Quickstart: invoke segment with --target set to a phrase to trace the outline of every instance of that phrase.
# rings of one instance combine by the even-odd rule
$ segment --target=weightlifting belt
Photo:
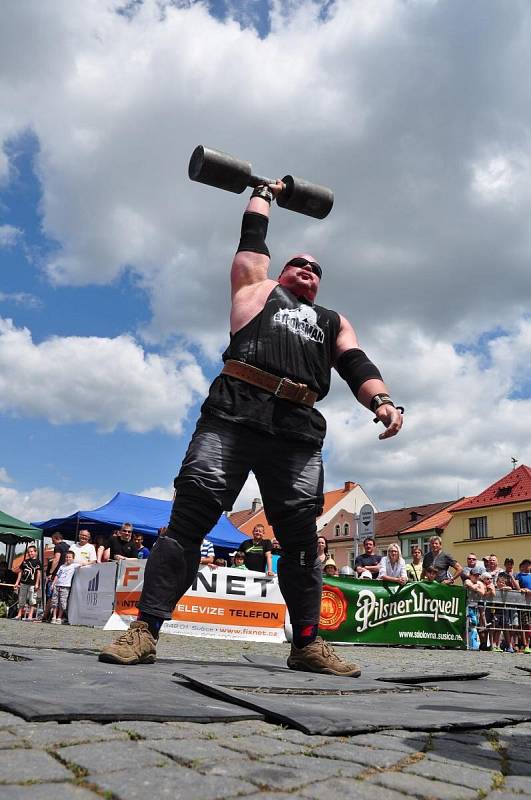
[[[317,393],[309,389],[306,384],[296,383],[285,377],[281,378],[250,365],[236,360],[226,360],[221,374],[233,377],[267,391],[282,399],[307,406],[312,408],[317,398]]]

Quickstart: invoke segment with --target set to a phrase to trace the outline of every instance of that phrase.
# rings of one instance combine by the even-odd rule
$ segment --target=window
[[[527,534],[531,533],[531,510],[527,511],[513,513],[513,528],[515,534]]]
[[[349,556],[349,565],[354,571],[355,569],[355,557],[354,552],[350,551]]]
[[[349,523],[345,523],[343,527],[343,535],[345,536],[349,536],[350,532],[350,528]]]
[[[341,534],[341,528],[340,524],[336,524],[334,530],[336,538],[337,536],[338,538]]]
[[[487,538],[487,516],[472,518],[469,519],[469,525],[470,539],[475,540],[480,539]]]

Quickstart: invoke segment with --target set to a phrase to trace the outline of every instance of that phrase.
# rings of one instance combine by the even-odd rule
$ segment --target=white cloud
[[[206,390],[206,382],[199,366],[185,350],[164,356],[146,352],[129,336],[123,335],[113,339],[98,337],[53,337],[35,345],[28,329],[16,327],[11,320],[0,320],[0,409],[29,417],[42,417],[54,424],[85,422],[95,423],[100,430],[111,431],[121,424],[131,431],[144,432],[158,428],[174,434],[180,432],[182,423],[190,407]]]
[[[0,248],[5,247],[5,248],[14,246],[20,239],[22,235],[22,231],[18,228],[11,225],[0,225]]]
[[[487,346],[488,366],[484,366],[485,354],[466,352],[460,355],[450,346],[404,327],[394,327],[384,330],[381,345],[374,349],[395,401],[406,406],[405,421],[401,434],[391,440],[379,441],[377,437],[381,427],[373,424],[371,414],[356,404],[346,388],[338,387],[327,403],[325,414],[329,422],[327,483],[330,487],[339,485],[346,478],[360,483],[379,506],[387,508],[433,501],[451,500],[461,495],[477,493],[511,469],[511,457],[517,457],[520,463],[531,464],[531,446],[528,433],[528,419],[531,412],[531,399],[511,399],[522,383],[530,378],[531,336],[531,320],[523,320],[506,334],[494,340]],[[401,342],[401,359],[393,360],[393,338]]]
[[[42,301],[36,296],[29,293],[21,292],[16,292],[8,293],[0,292],[0,302],[8,302],[28,308],[40,308],[42,305]]]
[[[531,112],[524,75],[531,69],[528,41],[531,7],[524,3],[463,4],[396,0],[338,0],[323,22],[321,3],[271,2],[271,34],[263,39],[234,21],[216,22],[199,3],[172,4],[146,0],[129,19],[116,13],[119,0],[59,0],[52,4],[23,0],[8,5],[0,34],[0,142],[32,129],[40,143],[36,161],[42,192],[42,230],[59,244],[46,263],[47,277],[58,286],[110,283],[129,268],[151,304],[151,317],[141,334],[151,347],[175,336],[215,357],[227,339],[228,268],[238,237],[243,198],[188,182],[187,161],[194,146],[200,142],[251,160],[255,171],[275,176],[290,172],[334,187],[334,212],[322,223],[274,208],[269,238],[274,275],[284,254],[310,248],[325,266],[320,302],[347,315],[408,412],[402,437],[382,444],[367,412],[353,408],[347,391],[338,384],[328,401],[331,484],[356,479],[386,504],[446,498],[481,488],[510,466],[510,455],[530,462],[524,413],[528,400],[511,399],[511,391],[528,395],[528,323],[531,271],[529,167]],[[84,420],[110,430],[119,424],[140,432],[158,426],[176,433],[187,410],[206,384],[191,357],[154,356],[130,338],[50,338],[36,345],[28,332],[3,323],[0,332],[0,376],[0,408],[61,423]],[[475,340],[498,325],[510,333],[490,344],[487,370],[473,352],[457,354],[451,343]],[[9,180],[8,164],[0,149],[0,179]]]
[[[0,484],[12,483],[13,481],[6,469],[4,467],[0,467]]]
[[[0,509],[10,515],[27,522],[36,522],[70,515],[81,509],[88,509],[97,507],[109,500],[90,492],[65,493],[51,487],[34,488],[26,491],[10,487],[0,486]]]

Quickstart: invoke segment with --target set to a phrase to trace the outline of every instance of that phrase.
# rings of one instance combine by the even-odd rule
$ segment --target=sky
[[[407,408],[401,435],[382,442],[371,417],[337,376],[320,408],[329,422],[325,449],[326,489],[340,487],[346,479],[360,483],[379,510],[453,499],[478,492],[510,470],[513,462],[531,464],[530,426],[531,398],[531,97],[530,4],[525,0],[340,0],[320,3],[307,0],[218,0],[208,3],[161,0],[4,0],[0,38],[0,509],[34,522],[102,505],[119,490],[168,499],[208,386],[220,369],[220,355],[228,342],[229,272],[246,198],[188,181],[187,164],[198,143],[250,160],[256,173],[277,177],[290,173],[332,187],[336,198],[331,215],[321,221],[274,207],[268,237],[272,278],[293,252],[312,252],[324,267],[318,302],[345,315],[355,327],[362,347],[380,368],[395,400]],[[259,492],[252,475],[234,507],[245,508]]]

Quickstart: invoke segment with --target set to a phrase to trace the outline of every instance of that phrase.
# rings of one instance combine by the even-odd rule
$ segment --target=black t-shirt
[[[448,568],[452,567],[456,564],[456,560],[448,554],[441,551],[434,557],[434,553],[430,551],[424,556],[423,563],[423,569],[426,570],[428,566],[433,566],[437,571],[435,579],[438,583],[444,581],[448,576]]]
[[[21,578],[20,583],[27,585],[35,585],[37,573],[41,567],[39,560],[35,558],[31,559],[23,560],[20,571],[21,573]]]
[[[71,549],[68,543],[64,541],[60,541],[54,547],[54,555],[60,552],[60,557],[57,565],[53,572],[49,575],[52,579],[56,574],[59,567],[65,563],[65,559],[66,553]]]
[[[355,567],[361,566],[362,567],[374,566],[379,564],[382,558],[380,555],[374,554],[370,555],[366,553],[364,553],[357,556],[355,560]],[[379,573],[372,573],[372,578],[377,579]]]
[[[332,366],[335,358],[336,342],[340,327],[340,319],[338,313],[300,299],[284,287],[277,285],[270,294],[262,310],[241,329],[231,336],[229,346],[223,355],[223,361],[231,359],[247,363],[272,374],[305,384],[318,394],[319,401],[329,392]],[[326,432],[326,422],[318,410],[277,397],[273,394],[233,377],[221,375],[211,385],[208,398],[203,405],[202,410],[233,422],[241,423],[268,433],[321,446]]]
[[[110,544],[110,559],[113,560],[117,554],[118,555],[128,558],[137,558],[137,549],[132,539],[129,541],[124,541],[119,537],[112,537]]]
[[[240,545],[239,550],[245,554],[244,562],[247,569],[260,572],[265,572],[267,568],[266,552],[271,552],[272,548],[270,541],[265,539],[258,544],[256,546],[251,538],[250,540]]]

